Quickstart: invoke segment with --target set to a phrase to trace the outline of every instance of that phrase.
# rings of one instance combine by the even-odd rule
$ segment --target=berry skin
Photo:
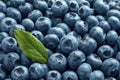
[[[25,27],[24,26],[19,24],[17,24],[13,25],[11,28],[10,26],[9,35],[13,37],[14,37],[14,30],[25,30]]]
[[[89,54],[91,55],[87,56],[86,61],[88,63],[92,66],[92,70],[93,69],[96,70],[94,69],[99,69],[102,64],[102,61],[98,55],[94,54]]]
[[[99,23],[98,19],[96,19],[98,18],[92,15],[91,15],[87,17],[86,22],[88,24],[88,28],[91,29],[93,27],[98,25]]]
[[[113,77],[119,74],[119,69],[120,63],[114,58],[110,58],[106,59],[102,64],[101,67],[102,72],[106,75],[104,76],[109,76]]]
[[[45,40],[44,39],[44,36],[41,32],[37,30],[34,30],[30,33],[33,35],[41,41]]]
[[[96,26],[92,28],[91,28],[89,33],[90,35],[90,37],[94,38],[96,41],[98,45],[103,43],[105,41],[105,37],[104,30],[101,28],[97,26]]]
[[[44,70],[44,72],[43,76],[45,79],[47,74],[49,70],[49,69],[47,64],[41,64]]]
[[[90,53],[94,52],[97,47],[97,42],[92,38],[86,36],[84,39],[85,40],[82,40],[79,44],[79,49],[85,53],[87,55],[92,54]],[[89,52],[88,53],[88,51],[89,51]]]
[[[0,23],[2,20],[3,19],[7,16],[4,14],[4,13],[0,12]]]
[[[3,1],[0,1],[0,12],[1,12],[5,13],[6,11],[7,6],[6,5]]]
[[[21,22],[22,16],[20,12],[20,11],[15,8],[11,7],[8,7],[7,10],[6,14],[7,16],[12,18],[16,20],[17,22]]]
[[[12,70],[11,74],[11,78],[14,80],[28,80],[29,76],[28,68],[24,66],[17,66]]]
[[[107,80],[118,80],[113,77],[108,77],[104,79]]]
[[[6,32],[5,32],[0,32],[0,44],[4,38],[9,36],[8,35]]]
[[[105,20],[104,16],[100,15],[98,15],[96,16],[99,22],[104,21]]]
[[[46,50],[48,53],[49,58],[53,53],[53,51],[47,48],[46,49]]]
[[[1,45],[2,49],[6,52],[16,51],[17,47],[17,42],[15,38],[11,37],[6,37],[2,40]]]
[[[42,12],[38,10],[33,10],[33,11],[29,13],[28,18],[32,20],[34,23],[38,18],[43,16]]]
[[[43,42],[46,47],[52,50],[55,50],[59,44],[59,37],[58,39],[57,35],[53,34],[48,34],[44,37],[44,41]]]
[[[102,46],[98,48],[98,53],[97,53],[99,57],[103,60],[110,58],[114,55],[114,51],[113,48],[108,45],[102,45]]]
[[[51,9],[53,13],[54,16],[57,17],[62,17],[66,14],[68,10],[68,6],[66,2],[63,0],[58,0],[56,1],[52,4]]]
[[[88,30],[88,25],[83,21],[77,21],[75,24],[75,26],[74,31],[79,34],[82,35],[86,34]]]
[[[89,80],[90,73],[92,72],[92,68],[88,63],[85,63],[81,64],[77,70],[77,73],[80,80]]]
[[[96,0],[94,4],[93,3],[93,8],[98,15],[104,15],[108,12],[110,7],[108,6],[110,5],[106,4],[103,0]]]
[[[86,58],[84,53],[81,51],[78,50],[71,52],[68,57],[68,64],[71,69],[76,70],[79,66],[81,64],[85,61]]]
[[[44,70],[43,66],[39,63],[33,63],[29,68],[29,77],[33,80],[33,79],[38,80],[38,79],[43,77],[44,75]]]
[[[18,7],[18,8],[21,13],[23,17],[27,17],[29,13],[33,10],[33,6],[29,3],[25,3],[21,5]]]
[[[118,30],[116,29],[120,28],[120,21],[117,17],[113,16],[112,16],[108,18],[108,22],[113,30]],[[116,23],[116,24],[115,25],[115,23]]]
[[[65,71],[62,75],[62,80],[78,80],[78,77],[76,73],[72,71]]]
[[[80,0],[78,3],[80,7],[85,5],[86,6],[90,7],[90,3],[86,0]]]
[[[59,47],[60,45],[60,50],[64,53],[68,54],[73,51],[78,49],[78,42],[76,38],[74,36],[70,35],[67,35],[63,36],[60,40],[60,42]]]
[[[3,63],[3,60],[5,56],[6,55],[4,51],[0,51],[0,63]]]
[[[35,23],[35,25],[36,29],[40,31],[44,34],[46,34],[50,28],[52,24],[51,20],[49,18],[45,17],[39,17]]]
[[[37,9],[43,12],[47,10],[48,6],[49,5],[45,2],[47,1],[41,0],[34,0],[33,3],[33,7],[34,5],[35,9]]]
[[[118,40],[118,35],[116,31],[112,30],[108,32],[106,36],[106,42],[108,45],[115,46],[116,44],[117,38]]]
[[[50,28],[48,32],[48,34],[56,34],[59,38],[59,39],[65,35],[65,33],[63,29],[58,27],[52,27],[54,28]]]
[[[66,13],[64,17],[64,21],[63,19],[64,23],[66,23],[70,28],[74,28],[74,26],[76,22],[76,21],[80,20],[80,19],[79,15],[73,12],[68,12],[70,13]]]
[[[116,58],[120,63],[120,52],[118,52],[116,56]]]
[[[51,18],[53,17],[53,13],[51,9],[52,8],[48,8],[45,13],[45,16]],[[51,1],[52,0],[50,0],[50,1]]]
[[[34,25],[33,21],[28,18],[22,20],[22,24],[25,28],[25,30],[30,31],[32,31],[34,29]]]
[[[70,0],[69,2],[68,0],[68,5],[70,13],[71,12],[77,12],[79,8],[79,5],[76,0]]]
[[[84,5],[82,6],[78,9],[78,13],[83,20],[87,18],[89,16],[93,14],[93,10],[88,6]]]
[[[9,29],[14,25],[18,23],[15,21],[15,19],[8,17],[7,17],[3,19],[2,20],[0,23],[0,31],[5,32],[9,32]]]
[[[56,54],[53,54],[49,57],[48,64],[51,70],[56,70],[62,72],[66,69],[67,61],[65,56],[59,53],[54,53]]]
[[[0,80],[4,80],[6,78],[7,74],[4,68],[4,65],[2,64],[0,64]]]
[[[120,47],[120,35],[117,40],[117,43],[119,49]]]
[[[62,22],[62,19],[61,18],[57,18],[53,17],[51,18],[52,24],[52,26],[56,26],[57,24]]]
[[[62,80],[62,76],[61,75],[58,71],[54,70],[52,70],[47,73],[46,80]]]
[[[14,52],[9,52],[11,53],[7,53],[4,58],[3,63],[5,67],[6,70],[11,71],[12,71],[13,68],[17,65],[18,65],[20,58],[18,54]]]
[[[59,23],[54,27],[59,27],[63,29],[65,33],[67,33],[71,31],[68,25],[64,23]]]
[[[111,30],[111,28],[108,22],[104,20],[100,22],[99,25],[104,31],[104,32],[108,33],[107,32]]]
[[[103,72],[99,70],[96,70],[92,72],[89,77],[89,80],[104,80],[104,76]]]

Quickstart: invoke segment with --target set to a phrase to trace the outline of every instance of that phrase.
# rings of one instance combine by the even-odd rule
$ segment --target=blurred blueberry
[[[62,80],[62,76],[61,75],[58,71],[54,70],[51,70],[47,73],[46,80]]]
[[[18,23],[16,22],[15,19],[8,17],[7,17],[3,19],[2,20],[0,23],[0,31],[9,32],[9,29],[14,25]]]
[[[80,65],[84,62],[86,58],[84,53],[81,51],[78,50],[71,52],[68,57],[68,64],[71,69],[76,70],[79,66]]]
[[[7,54],[3,51],[0,51],[0,63],[3,63],[4,58],[6,55]]]
[[[118,52],[116,56],[116,58],[120,63],[120,52]]]
[[[0,32],[0,44],[4,38],[9,36],[8,35],[6,32],[5,32]]]
[[[0,12],[0,23],[2,20],[3,19],[7,16],[2,12]]]
[[[14,80],[28,80],[29,76],[28,68],[24,66],[17,66],[12,70],[11,74],[11,78]]]
[[[4,68],[4,65],[0,63],[0,80],[4,80],[6,78],[7,74]]]
[[[108,77],[104,79],[107,80],[118,80],[113,77]]]
[[[77,73],[80,80],[89,80],[90,73],[92,72],[92,68],[88,63],[85,63],[81,64],[77,70]]]
[[[6,11],[7,6],[6,5],[4,2],[5,1],[0,1],[0,12],[1,12],[5,13]]]
[[[104,16],[100,15],[96,15],[97,18],[99,22],[104,21],[105,20]]]
[[[84,5],[90,7],[90,5],[89,1],[85,0],[80,0],[78,3],[80,7]]]
[[[62,75],[62,80],[78,80],[78,77],[76,73],[72,71],[65,71]]]
[[[66,69],[67,61],[65,56],[60,53],[56,53],[54,54],[53,54],[49,57],[48,62],[48,66],[49,66],[51,70],[56,70],[62,72]]]

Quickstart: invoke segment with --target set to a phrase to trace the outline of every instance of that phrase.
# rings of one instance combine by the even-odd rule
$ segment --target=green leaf
[[[47,63],[48,58],[48,54],[45,47],[44,46],[37,38],[28,32],[23,30],[14,30],[14,34],[20,48],[27,57],[38,62],[43,63]]]

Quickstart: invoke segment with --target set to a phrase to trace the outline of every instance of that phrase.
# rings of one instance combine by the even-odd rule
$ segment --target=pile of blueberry
[[[120,0],[0,0],[0,80],[120,80]],[[20,49],[14,36],[14,30],[24,30],[28,31],[39,39],[43,43],[46,48],[48,52],[49,58],[47,64],[42,64],[27,58],[24,54]]]

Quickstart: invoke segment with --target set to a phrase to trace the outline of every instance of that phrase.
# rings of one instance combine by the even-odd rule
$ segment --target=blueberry
[[[3,1],[0,1],[0,12],[1,12],[5,13],[6,11],[7,6],[6,5]]]
[[[96,26],[92,28],[91,28],[89,33],[90,35],[90,37],[94,38],[96,41],[98,45],[103,43],[105,41],[105,37],[104,30],[101,28],[97,26]]]
[[[103,72],[99,70],[96,70],[92,72],[89,77],[89,80],[104,80],[104,76]]]
[[[110,58],[113,56],[114,52],[113,48],[108,45],[102,45],[102,46],[98,48],[98,53],[99,57],[103,60]]]
[[[2,20],[0,23],[0,27],[1,27],[0,31],[10,32],[9,31],[10,27],[11,27],[16,24],[18,23],[15,21],[15,19],[8,17],[7,17],[3,19]]]
[[[26,66],[30,66],[31,62],[31,60],[27,58],[25,54],[24,53],[20,53],[20,60],[21,64],[25,65]]]
[[[41,64],[44,70],[43,78],[44,77],[46,77],[47,73],[48,73],[49,69],[47,64]]]
[[[46,51],[47,51],[49,56],[51,56],[53,53],[53,51],[47,48],[46,47]]]
[[[52,54],[49,58],[48,60],[48,64],[50,68],[50,69],[55,70],[62,72],[66,69],[67,61],[65,56],[60,53],[54,53],[56,54]]]
[[[85,19],[92,14],[93,14],[93,10],[88,6],[84,5],[82,6],[78,9],[78,13],[83,20]]]
[[[58,27],[62,28],[65,32],[66,33],[70,32],[70,29],[68,25],[64,23],[59,23],[54,27]]]
[[[78,80],[78,77],[76,73],[72,71],[65,71],[62,75],[62,80]]]
[[[28,68],[24,66],[17,66],[12,70],[11,74],[11,78],[14,80],[28,80],[29,76]]]
[[[45,16],[50,18],[53,17],[53,13],[51,9],[52,8],[48,8],[45,13]],[[50,0],[50,1],[51,1],[52,0]]]
[[[65,33],[63,29],[58,27],[52,27],[54,28],[50,28],[48,32],[48,34],[56,34],[59,38],[59,39],[65,35]]]
[[[44,34],[46,34],[50,28],[52,24],[51,20],[49,18],[45,17],[39,17],[35,23],[35,26],[37,30],[39,30]]]
[[[116,2],[112,1],[108,3],[108,4],[110,8],[110,9],[114,9],[116,5]]]
[[[62,80],[61,74],[57,71],[56,70],[52,70],[48,72],[46,78],[46,80]]]
[[[117,40],[117,43],[119,49],[120,47],[120,35]]]
[[[75,26],[74,31],[79,34],[82,35],[86,34],[88,30],[88,25],[83,21],[77,21],[75,24]]]
[[[94,69],[99,69],[102,64],[102,61],[98,55],[94,54],[89,54],[91,55],[87,56],[86,61],[88,63],[92,66],[92,70],[93,69],[96,70]]]
[[[57,24],[62,22],[62,19],[61,18],[57,18],[53,17],[51,18],[52,24],[52,26],[56,26]]]
[[[107,21],[104,20],[100,22],[99,25],[104,31],[104,32],[108,33],[107,32],[111,30],[111,27]]]
[[[3,64],[0,64],[0,80],[4,80],[6,78],[7,74],[5,71],[4,66]]]
[[[106,42],[108,45],[115,46],[116,44],[117,38],[118,40],[118,35],[116,31],[112,30],[108,32],[106,36]]]
[[[114,16],[118,18],[119,20],[120,18],[120,11],[115,9],[112,9],[108,11],[107,14],[108,19],[109,17]]]
[[[11,53],[7,53],[4,58],[3,63],[5,67],[6,70],[11,71],[15,66],[19,64],[19,62],[20,58],[18,54],[14,52],[9,52]]]
[[[68,6],[66,2],[63,0],[58,0],[56,1],[52,4],[51,9],[53,13],[54,16],[57,17],[62,17],[66,14],[68,10]]]
[[[2,20],[3,19],[7,16],[4,14],[4,13],[0,12],[0,23]]]
[[[15,8],[11,7],[8,7],[7,10],[6,14],[7,16],[12,18],[16,20],[18,22],[20,22],[22,18],[22,16],[20,12],[20,11]]]
[[[78,50],[71,52],[68,57],[68,64],[71,69],[75,70],[80,66],[78,65],[82,64],[82,62],[84,62],[86,58],[84,53],[81,51]]]
[[[53,34],[47,34],[45,37],[43,42],[46,47],[53,50],[56,49],[59,44],[59,37],[58,39],[57,35]]]
[[[33,10],[33,6],[29,3],[25,3],[21,5],[18,7],[18,8],[21,13],[23,17],[27,17],[29,13]]]
[[[96,16],[99,22],[106,20],[105,19],[105,17],[101,15],[98,15]]]
[[[80,20],[80,18],[78,14],[74,12],[70,12],[66,14],[65,13],[64,20],[63,19],[64,23],[66,23],[70,28],[74,28],[74,24],[75,26],[76,21]]]
[[[6,37],[2,40],[1,45],[2,49],[6,52],[16,51],[17,47],[17,42],[15,38],[11,37]]]
[[[115,8],[116,10],[120,10],[120,1],[117,1],[116,6],[115,4]]]
[[[39,17],[43,17],[41,16],[43,15],[41,11],[37,10],[34,10],[30,12],[28,16],[28,18],[35,22]]]
[[[92,15],[91,15],[87,17],[86,22],[88,24],[88,28],[91,29],[93,27],[98,25],[99,23],[98,19],[96,19],[98,18]]]
[[[108,22],[110,25],[112,29],[117,30],[119,27],[120,29],[119,25],[120,27],[120,21],[117,17],[113,16],[112,16],[108,18]],[[116,23],[116,24],[115,25],[115,23]]]
[[[116,58],[120,63],[120,52],[118,52],[116,56]]]
[[[86,36],[84,39],[83,37],[83,39],[79,44],[79,49],[85,53],[87,55],[92,54],[90,53],[94,52],[97,47],[97,42],[92,38]]]
[[[81,64],[77,70],[77,73],[80,80],[89,80],[90,73],[92,72],[92,68],[88,63],[85,63]]]
[[[78,49],[78,42],[76,38],[74,36],[70,35],[67,35],[63,36],[60,40],[60,42],[59,47],[60,45],[60,50],[64,53],[68,54],[73,51],[77,49]]]
[[[107,76],[109,76],[113,77],[118,75],[119,73],[119,69],[120,63],[114,58],[110,58],[106,59],[102,64],[101,67],[102,72]]]
[[[109,8],[109,5],[102,0],[96,0],[94,4],[93,3],[93,8],[97,14],[102,15],[106,15],[106,14],[109,10],[110,6]]]
[[[14,30],[25,30],[25,27],[23,25],[19,24],[17,24],[13,25],[11,28],[10,26],[9,35],[13,37],[14,37]]]
[[[44,73],[44,69],[42,65],[38,63],[33,63],[29,68],[29,77],[33,80],[33,79],[38,80],[38,79],[43,77]]]
[[[33,3],[34,0],[25,0],[26,2]]]
[[[6,37],[8,37],[8,34],[5,32],[0,32],[0,42],[2,42],[2,40]]]
[[[9,0],[10,2],[10,6],[17,8],[19,7],[17,6],[24,4],[25,2],[25,0],[16,0],[18,1],[14,0]]]
[[[118,80],[112,77],[108,77],[104,79],[107,80]]]
[[[75,0],[71,0],[69,1],[68,2],[69,11],[71,12],[77,12],[79,7],[79,5],[77,1]]]
[[[0,63],[3,63],[3,60],[6,55],[4,51],[0,51]]]
[[[34,30],[30,33],[33,35],[41,41],[45,40],[44,39],[44,36],[41,32],[37,30]]]
[[[6,80],[13,80],[9,78],[5,78],[7,79],[3,79]]]
[[[86,6],[90,7],[90,5],[89,1],[85,0],[80,0],[78,3],[80,7],[85,5]]]
[[[43,12],[47,10],[48,6],[47,2],[43,0],[34,0],[33,3],[34,8],[39,10]]]

